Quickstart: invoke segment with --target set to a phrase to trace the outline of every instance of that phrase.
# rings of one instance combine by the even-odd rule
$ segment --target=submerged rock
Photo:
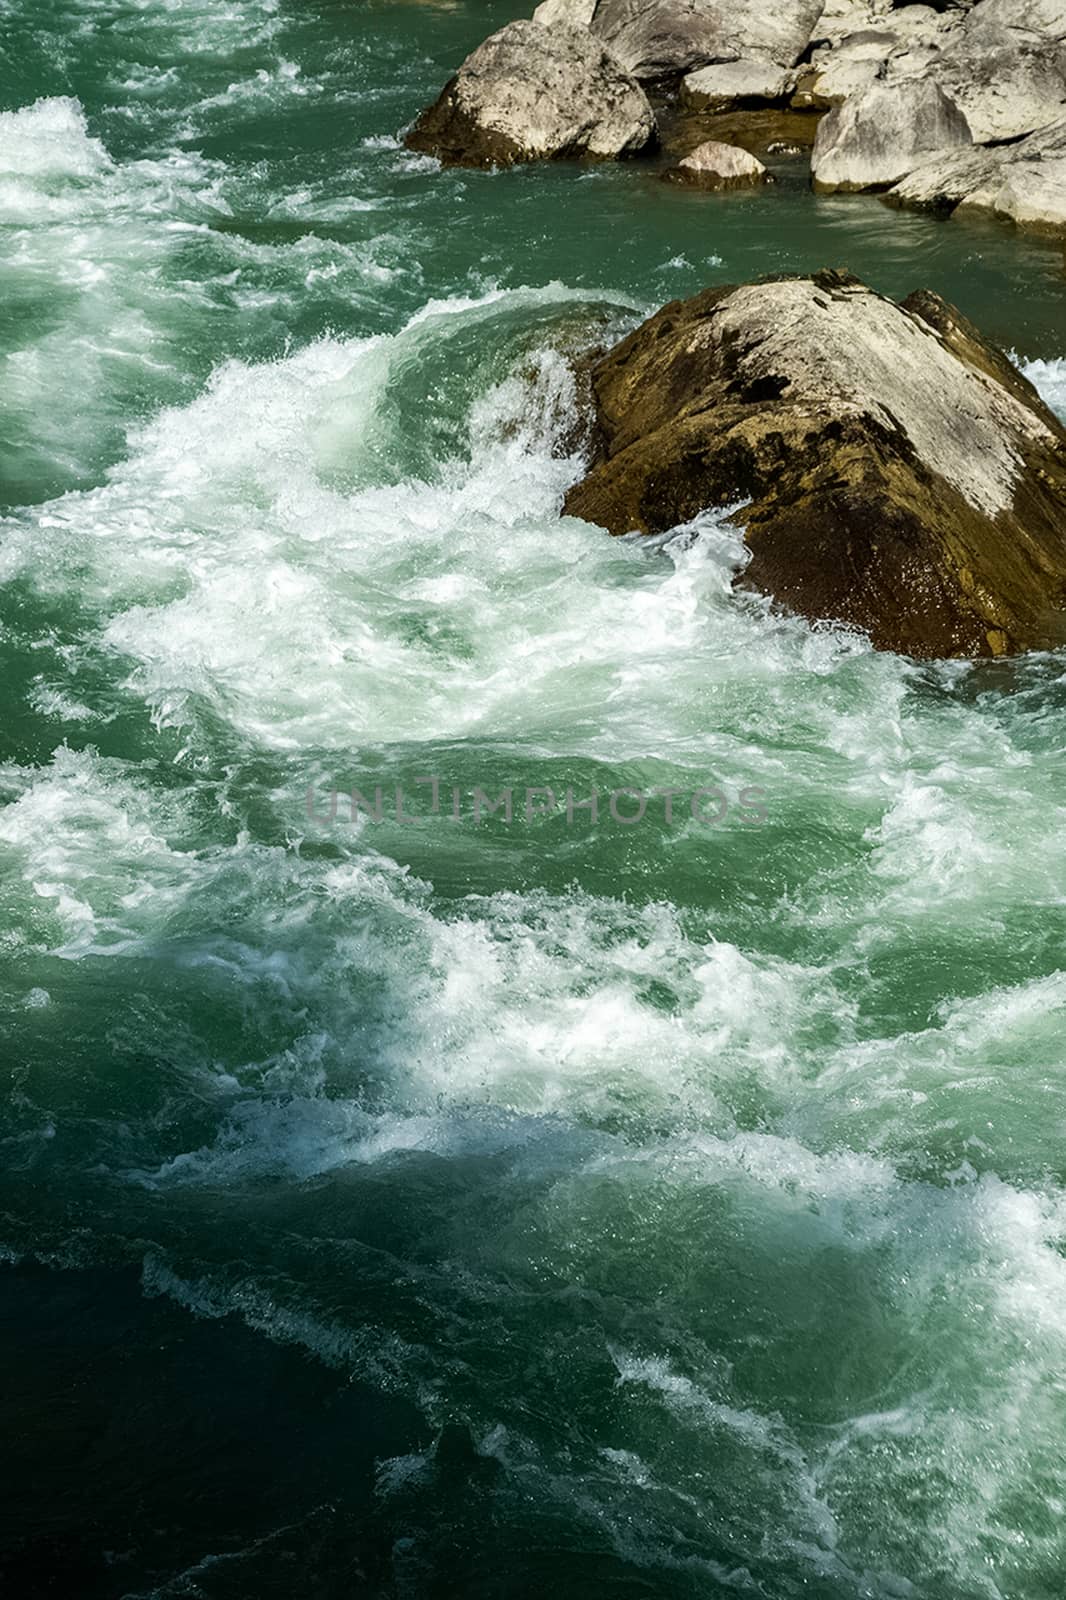
[[[536,21],[519,20],[493,34],[469,56],[433,106],[424,111],[404,140],[410,148],[433,155],[449,165],[503,166],[531,160],[582,157],[606,159],[636,154],[647,147],[655,137],[655,120],[649,102],[639,85],[589,32],[569,27],[545,27]]]
[[[666,171],[663,176],[666,180],[705,189],[724,190],[753,187],[772,180],[766,168],[756,157],[739,147],[715,141],[705,141],[681,160],[677,166]]]
[[[999,655],[1060,644],[1066,637],[1066,432],[1014,366],[946,302],[924,290],[897,305],[841,272],[715,289],[665,307],[594,365],[591,378],[599,443],[592,469],[567,497],[565,512],[599,523],[613,533],[664,531],[712,507],[743,505],[733,515],[744,530],[751,559],[741,580],[809,619],[842,621],[868,631],[876,646],[926,658]]]
[[[973,143],[965,117],[937,85],[924,79],[893,84],[877,81],[827,114],[819,125],[812,156],[812,177],[815,190],[822,192],[887,189],[935,153]]]

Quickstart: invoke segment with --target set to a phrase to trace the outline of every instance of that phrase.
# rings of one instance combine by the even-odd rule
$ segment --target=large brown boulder
[[[732,514],[745,533],[750,560],[741,580],[811,620],[835,620],[867,630],[876,646],[924,658],[987,656],[1055,646],[1066,640],[1066,432],[1015,367],[951,306],[925,290],[896,305],[842,272],[713,289],[660,310],[593,366],[592,382],[598,443],[590,472],[568,495],[564,510],[616,533],[665,531],[711,508],[744,505]]]
[[[434,155],[447,165],[506,166],[525,161],[582,157],[605,160],[639,153],[654,140],[657,124],[643,89],[588,31],[572,27],[546,27],[533,20],[518,20],[491,35],[466,60],[435,103],[420,116],[404,140],[411,149]]]

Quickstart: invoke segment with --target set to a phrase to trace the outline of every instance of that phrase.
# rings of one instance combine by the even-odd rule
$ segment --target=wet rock
[[[837,620],[869,631],[875,645],[926,658],[999,655],[1060,644],[1066,636],[1066,432],[1013,365],[940,297],[923,291],[896,305],[842,272],[713,289],[662,309],[594,365],[592,379],[598,444],[591,471],[568,495],[565,510],[617,533],[665,531],[712,507],[737,506],[751,561],[739,580],[807,618]]]
[[[661,108],[659,112],[659,129],[662,148],[676,163],[707,139],[736,146],[765,161],[771,152],[771,146],[785,144],[809,152],[813,144],[821,114],[778,106],[751,107],[717,113],[697,112],[681,105],[673,109]]]
[[[545,27],[535,21],[521,20],[508,25],[491,36],[469,56],[433,106],[424,111],[404,140],[411,149],[434,155],[448,165],[501,166],[541,159],[586,157],[605,160],[634,154],[646,148],[655,137],[655,118],[643,90],[589,32],[569,27]]]
[[[710,190],[728,190],[754,187],[772,180],[765,166],[755,157],[739,147],[715,141],[705,141],[684,158],[678,165],[662,174],[665,180]]]
[[[936,84],[922,79],[894,84],[878,81],[830,112],[820,122],[812,156],[812,180],[817,192],[878,190],[889,188],[933,154],[973,143],[965,117]]]

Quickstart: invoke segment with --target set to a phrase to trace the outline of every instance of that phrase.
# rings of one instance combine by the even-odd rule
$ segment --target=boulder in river
[[[886,189],[934,154],[973,143],[965,116],[936,84],[923,78],[899,83],[875,82],[828,113],[820,122],[812,154],[812,180],[818,192],[855,191]]]
[[[663,175],[666,180],[709,190],[728,190],[754,187],[772,180],[766,168],[756,157],[739,147],[716,141],[706,141],[698,146],[680,161],[676,167],[667,170]]]
[[[608,159],[637,154],[654,140],[656,128],[653,112],[641,87],[590,33],[574,27],[545,27],[532,19],[512,22],[484,41],[466,60],[433,105],[423,112],[405,138],[409,148],[437,156],[444,164],[487,167],[543,159],[576,158]]]
[[[713,507],[733,507],[751,556],[741,581],[811,620],[832,620],[866,629],[876,646],[924,658],[998,656],[1066,641],[1066,431],[1017,369],[949,304],[925,290],[896,305],[843,272],[828,272],[711,290],[661,309],[594,365],[591,376],[597,442],[591,470],[568,494],[564,509],[616,533],[666,531]]]
[[[850,96],[865,89],[880,76],[890,55],[900,48],[899,35],[883,30],[865,30],[844,39],[834,50],[820,53],[800,79],[792,103],[798,108],[826,109],[842,103]]]
[[[939,85],[965,115],[975,143],[983,144],[1018,138],[1066,115],[1066,46],[1051,39],[1000,24],[985,14],[985,3],[975,7],[962,28],[947,38],[942,49],[921,65],[922,75]],[[906,69],[903,59],[893,64],[897,73]]]
[[[680,96],[682,103],[695,109],[719,112],[751,104],[780,101],[788,93],[792,80],[790,72],[771,61],[745,59],[711,65],[686,76],[681,85]]]
[[[545,23],[588,26],[635,77],[652,80],[674,78],[704,65],[741,59],[762,59],[788,68],[805,52],[822,10],[822,0],[598,0],[590,12],[588,0],[545,0],[535,15]]]
[[[957,150],[921,163],[883,197],[891,204],[937,212],[984,213],[1035,230],[1056,233],[1066,232],[1066,118],[1009,146]]]

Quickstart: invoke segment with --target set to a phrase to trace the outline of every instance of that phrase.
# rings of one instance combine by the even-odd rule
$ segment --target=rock
[[[1052,232],[1066,231],[1066,119],[1009,146],[987,149],[960,150],[918,166],[883,197],[891,204],[940,212],[984,213],[1015,222],[1019,226]]]
[[[569,26],[589,29],[599,0],[543,0],[533,12],[533,20],[545,27],[560,26]]]
[[[921,79],[893,84],[877,82],[828,113],[820,122],[812,155],[812,180],[817,192],[858,191],[889,188],[932,154],[972,143],[965,117],[936,84]]]
[[[662,117],[661,144],[666,154],[676,162],[709,137],[726,144],[734,145],[765,161],[773,145],[787,144],[809,152],[813,145],[819,119],[819,113],[800,111],[781,105],[764,105],[717,113],[680,110],[680,114]]]
[[[1066,9],[1061,0],[983,0],[973,13],[975,18],[1052,41],[1066,41]]]
[[[741,287],[716,288],[662,309],[595,364],[591,376],[598,444],[590,472],[567,496],[564,510],[618,533],[664,531],[714,507],[729,507],[744,533],[751,561],[738,579],[811,620],[835,620],[867,630],[876,646],[924,658],[998,655],[1057,646],[1066,636],[1066,431],[1014,366],[940,297],[923,291],[896,305],[843,273],[823,272],[811,278],[775,279]]]
[[[585,157],[604,159],[636,154],[647,147],[655,137],[655,119],[643,90],[588,32],[566,27],[547,28],[534,21],[520,19],[493,34],[469,56],[433,106],[424,111],[404,140],[414,150],[432,154],[448,165],[501,166],[538,159]]]
[[[714,141],[706,141],[691,152],[676,167],[663,172],[664,179],[706,189],[723,190],[753,187],[772,180],[765,166],[751,154],[735,146]]]
[[[1037,163],[1016,162],[1006,165],[996,179],[963,197],[957,208],[960,213],[984,212],[1033,230],[1056,233],[1066,229],[1066,154]]]
[[[898,13],[893,11],[892,0],[828,0],[813,30],[812,40],[817,44],[837,45],[846,37],[865,30],[894,26]]]
[[[771,62],[752,60],[738,60],[708,66],[686,76],[681,85],[680,96],[682,103],[696,109],[712,111],[726,111],[751,102],[781,100],[788,92],[792,80],[789,71]]]
[[[963,28],[933,57],[917,64],[917,70],[937,83],[966,116],[975,144],[1015,139],[1066,115],[1066,46],[983,21],[984,5],[978,5]],[[892,63],[892,75],[902,76],[909,68],[903,60]]]
[[[834,49],[818,57],[799,83],[792,103],[799,108],[829,109],[869,86],[881,73],[889,56],[900,47],[900,35],[880,30],[867,30],[847,37]]]
[[[864,26],[844,34],[844,22],[864,17],[863,10],[845,9],[832,17],[831,49],[816,47],[800,79],[793,105],[820,108],[839,104],[877,78],[890,82],[926,79],[938,85],[966,116],[975,143],[1014,139],[1066,114],[1066,46],[1057,45],[1050,21],[1047,34],[1029,30],[1012,18],[1030,15],[1026,0],[982,0],[968,11],[964,5],[937,8],[907,3],[887,12],[866,10]],[[816,31],[816,44],[829,19],[828,9]],[[1035,22],[1039,0],[1032,0],[1030,19]],[[1053,2],[1066,15],[1061,0]]]
[[[998,153],[978,148],[962,147],[922,162],[883,196],[887,203],[915,209],[944,213],[952,212],[967,194],[980,188],[995,176],[999,166]]]
[[[806,49],[821,9],[821,0],[713,0],[598,0],[591,25],[592,30],[631,73],[641,79],[662,79],[687,73],[707,64],[759,57],[784,67],[792,66]]]

